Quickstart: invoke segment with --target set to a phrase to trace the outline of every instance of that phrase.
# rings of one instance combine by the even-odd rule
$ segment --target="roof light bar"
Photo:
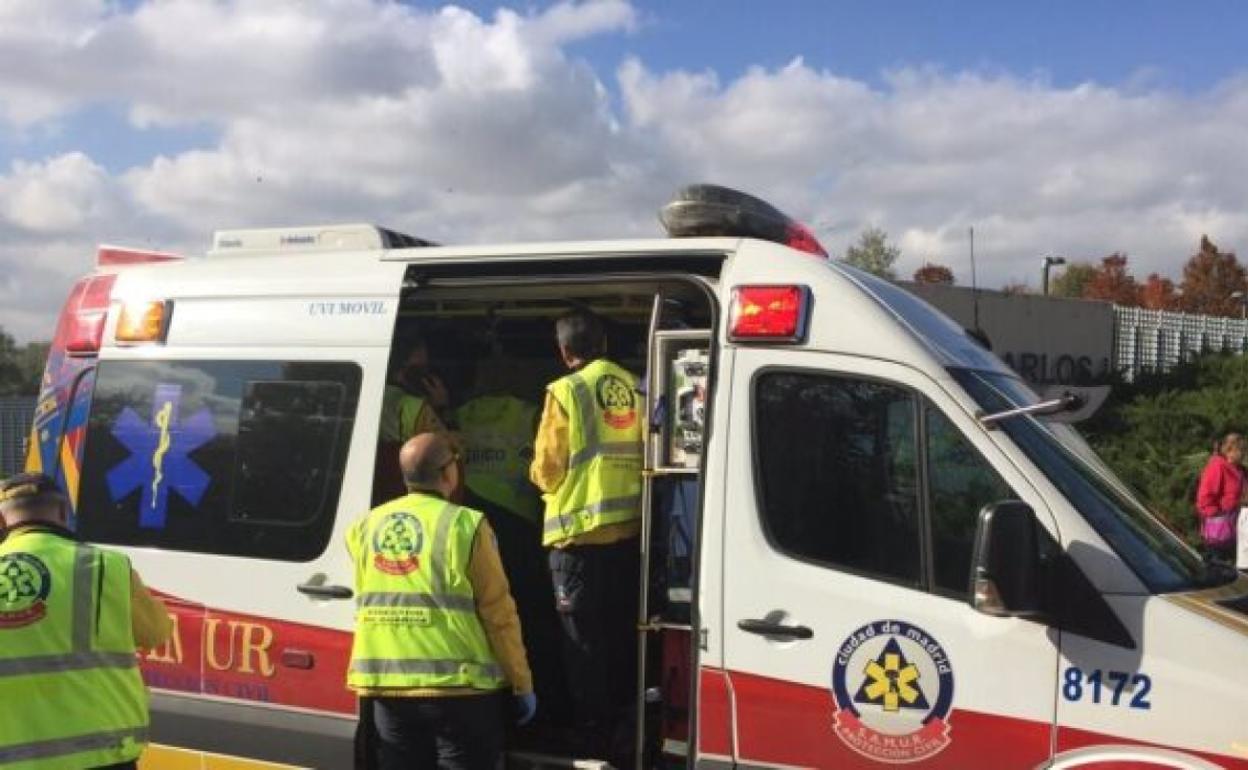
[[[751,237],[782,244],[826,259],[828,254],[809,229],[761,199],[730,188],[709,184],[696,184],[682,188],[660,212],[659,217],[670,237],[728,236]]]

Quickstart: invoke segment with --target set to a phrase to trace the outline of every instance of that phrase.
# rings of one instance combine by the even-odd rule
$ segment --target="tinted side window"
[[[314,558],[324,551],[332,530],[358,398],[361,370],[353,363],[246,361],[107,361],[100,364],[87,432],[77,527],[86,539],[99,542],[298,561]]]
[[[949,420],[934,407],[928,406],[925,410],[926,417],[929,505],[935,589],[962,597],[968,595],[973,542],[980,511],[987,505],[1016,498],[1012,491]]]
[[[915,397],[904,389],[878,382],[831,375],[789,372],[765,372],[756,379],[754,426],[761,509],[766,529],[775,546],[793,556],[915,586],[921,585],[917,467],[915,444],[917,413]]]

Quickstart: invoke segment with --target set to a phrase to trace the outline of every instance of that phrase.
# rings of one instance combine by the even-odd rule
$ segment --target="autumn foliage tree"
[[[1174,284],[1171,280],[1156,273],[1151,273],[1140,288],[1139,295],[1139,303],[1142,307],[1153,310],[1174,310],[1178,308],[1179,298]]]
[[[929,262],[925,262],[923,266],[917,269],[913,276],[914,283],[954,285],[955,281],[953,272],[947,266]]]
[[[1248,290],[1244,267],[1238,263],[1236,256],[1233,252],[1221,252],[1206,236],[1202,236],[1198,253],[1192,256],[1184,266],[1179,307],[1186,312],[1237,317],[1241,313],[1243,297],[1231,295]]]
[[[1127,269],[1127,254],[1115,253],[1103,258],[1101,265],[1084,288],[1083,298],[1108,301],[1119,305],[1136,306],[1140,301],[1140,286]]]

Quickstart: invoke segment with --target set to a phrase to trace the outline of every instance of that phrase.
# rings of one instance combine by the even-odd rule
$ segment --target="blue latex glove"
[[[515,709],[517,714],[516,725],[523,726],[532,720],[536,713],[538,704],[536,695],[533,692],[521,695],[514,695]]]

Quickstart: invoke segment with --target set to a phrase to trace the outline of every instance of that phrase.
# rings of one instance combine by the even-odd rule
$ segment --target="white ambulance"
[[[29,468],[56,474],[76,502],[76,530],[86,539],[125,550],[147,583],[163,594],[177,624],[174,638],[141,660],[152,695],[154,745],[142,767],[351,767],[357,703],[344,686],[352,626],[352,578],[342,534],[384,492],[379,424],[393,345],[417,332],[456,404],[476,391],[482,367],[510,373],[500,387],[539,406],[545,383],[559,376],[551,320],[570,307],[590,308],[609,323],[612,357],[644,378],[647,438],[641,573],[626,576],[640,591],[637,767],[1000,768],[1248,768],[1248,580],[1203,559],[1157,521],[1061,418],[1074,399],[1041,400],[965,330],[902,289],[829,259],[809,233],[763,202],[722,188],[694,185],[665,209],[666,239],[447,247],[364,225],[218,232],[208,254],[194,258],[103,248],[97,271],[77,284],[60,321],[31,442]],[[515,767],[573,766],[575,758],[553,739],[510,756]]]

